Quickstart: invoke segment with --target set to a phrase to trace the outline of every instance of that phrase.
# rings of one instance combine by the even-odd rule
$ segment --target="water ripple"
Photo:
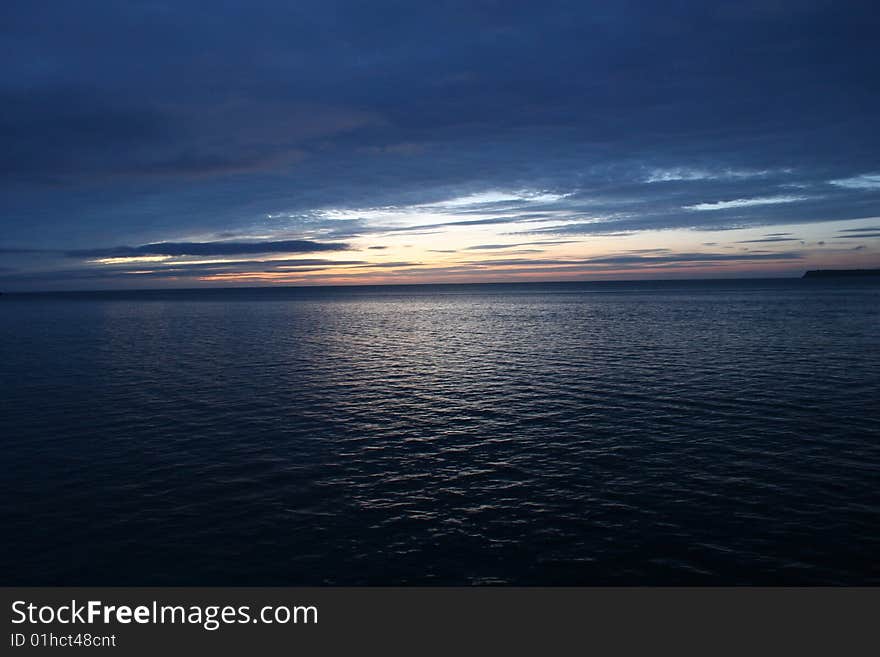
[[[494,286],[189,294],[5,298],[0,306],[0,344],[4,462],[0,515],[6,536],[0,559],[5,584],[878,584],[880,543],[880,289],[868,286],[826,287],[787,281],[757,284]]]

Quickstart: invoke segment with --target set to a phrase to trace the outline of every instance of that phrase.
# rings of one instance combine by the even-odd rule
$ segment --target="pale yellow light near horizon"
[[[271,214],[243,240],[276,239],[309,239],[333,242],[333,220],[365,222],[370,228],[361,235],[344,239],[349,249],[302,254],[279,253],[206,258],[166,255],[100,258],[89,262],[100,265],[158,264],[154,270],[128,270],[129,275],[167,272],[169,280],[187,278],[174,272],[188,266],[207,267],[203,275],[188,277],[191,281],[235,283],[318,284],[445,282],[471,282],[505,280],[578,280],[675,275],[708,276],[747,273],[760,261],[760,270],[770,274],[790,274],[806,268],[852,266],[876,260],[878,239],[858,253],[834,232],[875,223],[877,218],[819,223],[800,223],[721,230],[672,229],[588,234],[568,232],[569,224],[597,222],[614,231],[615,222],[602,218],[572,217],[557,204],[568,195],[538,190],[503,191],[490,190],[441,201],[410,206],[351,209],[327,209],[316,212],[315,229],[308,222],[296,229],[285,229],[284,221],[296,215]],[[794,201],[798,199],[789,196],[722,202],[741,206]],[[521,221],[516,217],[531,210],[540,211],[540,219]],[[211,265],[241,267],[242,271],[211,271]],[[670,262],[666,254],[681,254],[681,263]],[[483,219],[498,221],[462,225],[462,221]],[[627,263],[625,257],[639,253],[640,262]],[[717,203],[696,208],[704,211],[716,208]],[[608,264],[591,260],[610,258]],[[739,255],[745,258],[718,258]]]

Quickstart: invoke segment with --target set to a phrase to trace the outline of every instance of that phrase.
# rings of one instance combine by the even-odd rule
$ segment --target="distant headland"
[[[880,268],[876,269],[844,269],[836,270],[832,269],[826,270],[812,270],[805,272],[802,278],[838,278],[843,277],[847,278],[858,277],[880,277]]]

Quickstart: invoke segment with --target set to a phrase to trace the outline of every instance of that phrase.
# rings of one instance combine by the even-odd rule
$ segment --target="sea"
[[[0,583],[18,585],[880,585],[880,281],[775,279],[740,280],[224,289],[0,295]]]

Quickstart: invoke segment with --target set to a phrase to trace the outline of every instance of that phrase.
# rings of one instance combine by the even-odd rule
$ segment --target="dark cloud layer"
[[[595,264],[618,265],[682,264],[688,263],[727,262],[743,262],[769,260],[787,260],[800,259],[803,255],[798,252],[782,252],[784,253],[762,254],[753,253],[747,254],[689,253],[672,253],[660,255],[623,254],[581,259],[500,259],[489,261],[473,261],[469,264],[485,264],[494,266],[505,265],[588,265]]]
[[[742,244],[749,243],[772,243],[783,242],[800,241],[796,238],[782,237],[766,237],[762,238],[747,240],[740,240],[736,243]]]
[[[215,256],[249,254],[284,253],[305,253],[327,251],[341,251],[349,248],[347,244],[320,243],[306,240],[285,240],[281,241],[244,242],[221,241],[219,242],[161,243],[148,244],[135,247],[123,246],[100,249],[84,249],[67,251],[66,255],[71,257],[88,258],[128,258],[159,255],[172,256]]]

